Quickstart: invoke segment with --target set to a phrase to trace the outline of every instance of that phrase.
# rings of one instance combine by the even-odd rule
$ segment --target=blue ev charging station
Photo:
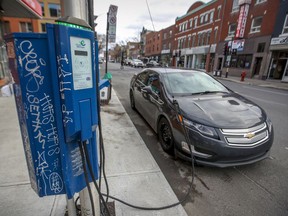
[[[86,187],[84,172],[79,143],[85,142],[91,162],[94,176],[98,179],[98,169],[96,129],[98,124],[98,112],[97,87],[96,76],[99,77],[98,56],[98,46],[95,40],[93,31],[86,25],[82,22],[76,24],[62,23],[46,25],[47,33],[14,33],[6,38],[7,50],[11,72],[15,82],[14,87],[15,98],[19,122],[32,189],[41,197],[50,195],[67,194],[68,199],[72,199],[73,195]],[[93,181],[89,175],[89,182]]]

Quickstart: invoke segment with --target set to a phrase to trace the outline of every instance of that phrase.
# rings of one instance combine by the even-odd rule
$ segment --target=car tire
[[[163,119],[162,117],[158,123],[158,129],[157,127],[158,136],[162,149],[166,152],[171,155],[174,155],[174,140],[172,132],[172,130],[169,123],[167,119],[163,117]]]
[[[135,103],[134,94],[133,96],[133,92],[134,91],[130,90],[130,105],[133,110],[136,110]]]

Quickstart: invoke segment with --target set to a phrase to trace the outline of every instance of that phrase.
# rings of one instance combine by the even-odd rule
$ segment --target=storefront
[[[284,37],[282,37],[272,38],[270,45],[271,57],[270,65],[269,67],[268,74],[268,78],[273,79],[278,79],[284,82],[288,82],[288,36]]]
[[[42,17],[42,11],[40,3],[36,0],[0,0],[0,5],[1,9],[0,14],[0,88],[10,82],[12,78],[11,78],[7,60],[6,47],[4,40],[4,36],[7,34],[11,33],[10,30],[10,26],[8,21],[4,20],[4,18],[11,18],[9,17],[18,18],[23,18],[38,19]]]

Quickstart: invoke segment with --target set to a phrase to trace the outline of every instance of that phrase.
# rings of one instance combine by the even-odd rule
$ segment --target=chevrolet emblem
[[[246,133],[248,134],[244,134],[244,138],[252,139],[255,135],[254,133]]]

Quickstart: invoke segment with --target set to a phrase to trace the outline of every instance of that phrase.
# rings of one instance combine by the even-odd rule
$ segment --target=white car
[[[131,65],[133,67],[140,67],[144,68],[144,64],[141,60],[137,59],[133,59]]]
[[[159,66],[159,63],[153,60],[152,60],[147,63],[146,64],[147,67],[155,67]]]

